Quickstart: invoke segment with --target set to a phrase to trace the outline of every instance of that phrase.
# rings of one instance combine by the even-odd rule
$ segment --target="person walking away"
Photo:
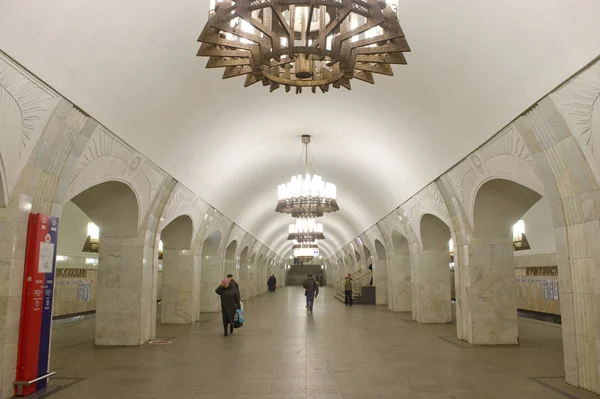
[[[220,286],[215,291],[220,297],[224,332],[224,336],[228,336],[228,325],[229,327],[229,333],[233,334],[234,328],[234,320],[237,310],[241,308],[239,293],[237,289],[230,283],[229,279],[223,279]]]
[[[308,274],[306,278],[303,283],[303,288],[305,289],[306,303],[306,307],[308,308],[308,312],[312,314],[314,302],[314,298],[318,296],[318,284],[312,276],[312,274]]]
[[[241,300],[241,293],[240,291],[238,282],[234,279],[232,274],[228,274],[227,277],[227,278],[229,281],[230,285],[233,285],[237,291],[239,297]]]
[[[353,300],[352,296],[353,294],[353,290],[351,274],[349,273],[348,273],[345,278],[345,285],[344,289],[345,295],[345,305],[348,306],[352,306],[352,302]]]

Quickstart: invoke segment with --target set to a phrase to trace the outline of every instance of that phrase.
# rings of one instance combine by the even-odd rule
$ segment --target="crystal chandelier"
[[[305,86],[315,93],[317,88],[326,93],[330,87],[351,89],[350,80],[354,78],[374,84],[373,74],[394,75],[390,64],[407,64],[403,53],[411,51],[398,21],[396,0],[362,0],[211,0],[209,18],[198,40],[202,43],[197,55],[209,57],[206,68],[224,67],[223,79],[245,75],[245,87],[260,81],[272,91],[283,85],[287,93],[293,86],[299,94]]]
[[[302,142],[304,145],[301,157],[304,156],[305,162],[305,176],[299,174],[291,178],[290,182],[278,186],[278,203],[276,207],[276,212],[291,214],[294,218],[313,218],[323,216],[324,213],[334,212],[339,210],[336,199],[336,185],[323,181],[320,175],[316,174],[311,176],[310,171],[310,167],[314,161],[309,147],[310,139],[309,135],[302,135]]]
[[[295,224],[290,224],[288,231],[288,240],[295,240],[301,243],[309,242],[313,242],[317,240],[324,240],[323,225],[320,223],[316,223],[315,218],[298,218]]]

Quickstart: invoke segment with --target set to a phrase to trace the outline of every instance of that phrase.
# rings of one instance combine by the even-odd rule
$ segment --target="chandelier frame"
[[[245,88],[260,81],[272,92],[283,85],[287,93],[291,87],[296,87],[296,93],[301,93],[303,87],[310,88],[315,94],[317,86],[324,94],[330,87],[351,89],[350,80],[354,78],[374,84],[373,74],[394,75],[390,64],[407,64],[403,53],[411,51],[399,23],[395,8],[381,0],[224,0],[218,1],[198,39],[202,43],[197,55],[209,58],[206,68],[224,68],[223,79],[245,75]],[[313,28],[315,15],[319,26]],[[355,23],[359,18],[365,22],[360,25]],[[302,12],[297,15],[297,8]]]

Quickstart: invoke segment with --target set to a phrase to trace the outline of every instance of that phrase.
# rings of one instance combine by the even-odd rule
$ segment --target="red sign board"
[[[56,253],[56,247],[58,235],[58,218],[40,214],[30,214],[28,230],[23,289],[17,368],[17,381],[30,381],[46,374],[48,370],[54,277]],[[46,386],[46,379],[22,388],[24,397],[39,390]]]

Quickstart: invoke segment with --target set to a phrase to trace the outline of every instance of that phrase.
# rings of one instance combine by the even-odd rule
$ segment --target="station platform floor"
[[[58,372],[52,383],[62,386],[48,396],[54,399],[158,398],[163,399],[374,399],[386,398],[409,399],[553,399],[598,398],[595,394],[566,385],[564,375],[560,325],[525,319],[519,320],[520,346],[474,347],[456,339],[456,325],[424,325],[413,322],[409,313],[392,313],[382,306],[362,306],[346,307],[333,297],[333,290],[324,288],[315,302],[314,312],[307,315],[302,288],[285,286],[274,293],[263,294],[245,303],[246,324],[231,336],[223,338],[220,314],[202,314],[201,321],[191,325],[158,325],[158,338],[172,343],[137,347],[95,348],[93,341],[94,319],[54,327],[52,339],[51,370]]]

